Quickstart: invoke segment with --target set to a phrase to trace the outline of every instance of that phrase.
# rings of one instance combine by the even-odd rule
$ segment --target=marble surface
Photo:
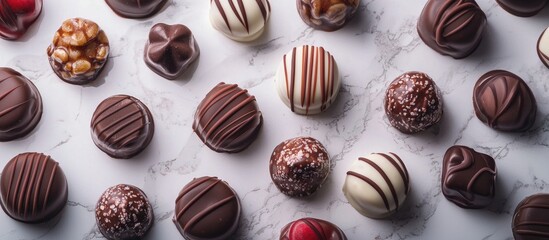
[[[300,20],[293,0],[271,0],[272,14],[265,34],[255,42],[245,44],[232,41],[213,29],[208,22],[209,1],[171,0],[159,14],[145,20],[132,20],[119,18],[100,0],[46,0],[42,15],[22,40],[16,42],[0,41],[0,65],[14,68],[30,78],[40,90],[44,101],[44,113],[38,127],[24,139],[0,144],[0,167],[18,153],[29,151],[45,152],[59,162],[69,182],[69,201],[60,218],[42,225],[29,225],[16,222],[0,211],[0,239],[102,239],[95,223],[94,206],[101,193],[113,184],[126,183],[141,187],[152,201],[156,218],[154,226],[145,239],[182,239],[172,222],[175,198],[182,187],[196,176],[213,175],[224,179],[237,191],[242,201],[243,213],[236,239],[277,239],[280,229],[288,222],[305,216],[327,219],[340,226],[350,239],[482,239],[489,240],[512,239],[511,217],[515,207],[526,195],[549,191],[549,93],[549,71],[538,59],[535,49],[537,39],[548,23],[549,7],[533,18],[519,18],[506,13],[492,0],[478,0],[488,17],[487,32],[478,50],[467,59],[457,60],[437,54],[418,38],[415,24],[426,0],[362,0],[358,15],[344,29],[330,33],[313,30]],[[220,81],[237,83],[256,96],[265,121],[257,141],[246,151],[236,154],[218,154],[205,147],[191,129],[195,108],[206,93]],[[305,117],[294,114],[282,103],[275,92],[273,78],[284,53],[301,44],[323,45],[338,61],[343,83],[338,100],[327,112],[316,116]],[[384,220],[374,220],[363,217],[348,204],[341,190],[347,168],[354,159],[370,153],[392,151],[401,156],[410,173],[412,190],[403,208],[394,217]],[[105,70],[96,82],[85,86],[70,85],[60,80],[52,71],[47,60],[46,48],[62,20],[75,16],[93,19],[105,30],[111,42],[111,55]],[[496,132],[482,124],[474,115],[472,107],[472,88],[479,76],[492,69],[506,69],[523,77],[533,91],[539,105],[538,120],[534,128],[525,133],[513,134]],[[118,93],[130,94],[142,100],[152,111],[156,124],[155,135],[149,147],[141,154],[130,160],[115,160],[100,151],[92,142],[89,130],[91,116],[97,104],[105,98]],[[333,160],[333,169],[326,183],[314,196],[304,199],[292,199],[280,193],[272,183],[268,171],[269,156],[278,142],[297,136],[313,136],[325,145]],[[453,144],[467,145],[495,157],[498,169],[497,199],[486,210],[464,210],[446,200],[440,190],[440,172],[443,153]],[[382,103],[384,91],[391,80],[407,70],[425,71],[434,79],[443,92],[445,111],[441,124],[422,134],[404,135],[390,126],[384,114]],[[149,29],[156,22],[185,24],[193,31],[201,49],[201,55],[193,70],[178,81],[168,81],[156,75],[146,67],[142,56]]]

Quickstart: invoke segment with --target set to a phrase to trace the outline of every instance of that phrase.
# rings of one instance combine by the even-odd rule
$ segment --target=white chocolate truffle
[[[294,112],[298,114],[307,115],[317,114],[327,109],[335,100],[338,94],[341,83],[337,63],[332,55],[321,47],[309,46],[305,45],[303,46],[294,48],[284,56],[276,74],[275,81],[277,92],[282,101]]]
[[[541,61],[549,68],[549,28],[547,28],[541,35],[538,41],[537,51]]]
[[[358,212],[367,217],[374,218],[385,218],[397,211],[407,197],[410,188],[408,172],[402,160],[396,155],[392,153],[385,154],[381,153],[374,153],[365,158],[360,158],[353,162],[349,170],[343,187],[343,191],[345,196],[349,202]]]
[[[252,41],[259,37],[263,32],[266,24],[270,16],[271,8],[268,0],[210,0],[210,9],[209,13],[210,21],[213,27],[231,39],[244,42]]]

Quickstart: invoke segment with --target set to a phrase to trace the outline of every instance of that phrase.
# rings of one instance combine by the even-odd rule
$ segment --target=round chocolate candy
[[[9,161],[3,169],[0,181],[1,205],[6,214],[15,220],[27,223],[41,223],[50,220],[60,213],[67,203],[68,193],[67,181],[64,173],[57,162],[45,154],[32,152],[19,154]]]
[[[316,139],[309,137],[299,137],[287,140],[279,144],[272,153],[269,166],[271,178],[276,187],[283,193],[292,197],[305,197],[314,193],[324,182],[327,178],[330,171],[330,158],[324,146]]]
[[[41,119],[42,113],[42,101],[41,96],[38,90],[32,82],[18,72],[10,68],[6,68],[0,67],[0,142],[13,140],[25,136],[33,130]]]
[[[485,14],[474,0],[429,0],[426,4],[420,16],[417,27],[418,33],[421,38],[429,47],[443,55],[448,55],[457,59],[467,57],[479,46],[487,24],[487,19]]]
[[[537,52],[539,57],[543,64],[544,63],[549,69],[549,28],[547,28],[541,35],[538,41],[537,46]]]
[[[424,73],[418,72],[407,72],[395,79],[389,86],[386,92],[384,104],[386,114],[391,125],[403,133],[410,134],[423,131],[439,122],[443,114],[443,108],[442,95],[439,89],[431,78]]]
[[[193,180],[183,187],[176,200],[175,213],[173,220],[177,228],[183,237],[188,240],[212,240],[231,239],[237,228],[240,220],[241,208],[240,200],[234,190],[225,182],[215,177],[202,177]]]
[[[149,39],[145,47],[144,56],[146,65],[153,71],[164,78],[172,80],[175,79],[185,72],[188,68],[199,56],[199,48],[190,29],[183,25],[178,24],[170,25],[159,23],[152,27],[149,33]]]
[[[0,37],[7,40],[15,40],[21,37],[33,23],[34,23],[41,13],[43,2],[42,0],[2,0],[0,3]]]
[[[524,200],[519,203],[515,210],[512,223],[513,236],[515,240],[536,240],[549,239],[549,194],[536,194],[525,198]]]
[[[532,127],[535,122],[537,110],[537,106],[535,98],[532,92],[525,82],[518,76],[510,72],[502,70],[495,70],[482,75],[475,85],[473,92],[473,103],[476,116],[484,123],[495,130],[515,132],[520,132],[525,131]]]
[[[210,22],[214,28],[222,33],[229,38],[236,41],[247,42],[255,40],[263,33],[270,16],[271,8],[269,0],[247,0],[243,1],[225,0],[211,0],[210,5],[209,16]]]
[[[298,114],[307,115],[317,114],[326,110],[335,100],[338,95],[341,83],[340,77],[337,65],[333,56],[323,48],[319,47],[305,45],[303,46],[294,48],[284,56],[280,65],[277,71],[275,81],[277,92],[282,101],[294,112]]]
[[[546,6],[549,1],[547,0],[495,0],[503,9],[512,14],[521,17],[528,17],[536,15],[539,12]]]
[[[95,215],[98,228],[104,237],[110,240],[122,240],[139,239],[143,238],[153,224],[154,216],[152,207],[147,197],[143,191],[135,186],[124,184],[119,184],[107,189],[101,196],[96,204]]]
[[[145,18],[153,15],[159,11],[165,4],[168,0],[105,0],[108,6],[118,15],[125,18]]]
[[[296,0],[297,10],[302,20],[308,25],[316,29],[330,32],[335,31],[343,27],[356,13],[360,2],[359,0]]]
[[[324,220],[312,218],[303,218],[292,222],[286,225],[281,231],[279,240],[347,240],[346,236],[342,230],[334,224],[330,222]]]
[[[96,79],[103,68],[108,59],[109,53],[109,42],[105,33],[96,23],[90,20],[79,18],[73,18],[64,21],[62,25],[55,34],[52,43],[47,49],[47,53],[50,64],[54,72],[64,81],[73,84],[86,84]]]
[[[257,104],[255,97],[250,95],[246,90],[242,89],[235,84],[218,83],[206,96],[199,105],[194,116],[193,130],[206,145],[211,149],[217,152],[221,152],[236,153],[244,150],[256,139],[263,122],[262,114]]]
[[[152,115],[146,106],[140,101],[132,96],[124,95],[115,95],[104,100],[99,104],[92,117],[91,124],[91,132],[93,141],[98,148],[112,157],[126,159],[130,158],[138,154],[146,148],[151,141],[154,134],[154,123]]]
[[[403,162],[396,154],[392,153],[385,154],[381,153],[374,153],[366,157],[362,157],[353,162],[347,174],[343,188],[344,195],[352,206],[360,213],[366,217],[375,218],[385,218],[395,213],[404,202],[410,190],[409,177],[408,172]]]

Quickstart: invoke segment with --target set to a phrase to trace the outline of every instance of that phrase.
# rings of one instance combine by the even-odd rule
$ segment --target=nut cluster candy
[[[8,40],[15,40],[21,37],[33,23],[34,23],[41,13],[43,2],[42,0],[2,0],[0,3],[0,38]]]
[[[356,13],[360,2],[359,0],[296,0],[297,9],[300,16],[305,23],[313,28],[325,31],[334,31],[343,27]]]
[[[47,48],[47,52],[50,64],[54,72],[63,80],[72,84],[86,84],[92,81],[96,78],[103,68],[108,59],[109,53],[109,42],[104,32],[95,22],[81,18],[73,18],[65,21],[55,34],[51,45]]]

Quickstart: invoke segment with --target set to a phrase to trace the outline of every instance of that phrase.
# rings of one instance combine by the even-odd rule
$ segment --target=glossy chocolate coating
[[[211,25],[217,30],[232,40],[244,42],[249,42],[254,40],[261,36],[265,29],[271,13],[271,6],[269,0],[210,0],[210,6],[209,17]]]
[[[417,27],[419,35],[424,42],[431,48],[441,54],[450,56],[457,59],[466,57],[472,53],[480,44],[483,34],[487,24],[487,19],[485,14],[474,0],[429,0],[426,4],[420,16]]]
[[[154,123],[152,115],[146,106],[140,101],[132,96],[124,95],[116,95],[106,99],[99,104],[92,117],[91,124],[91,128],[92,138],[97,147],[112,157],[125,159],[130,158],[138,154],[146,148],[152,139],[154,132]]]
[[[21,37],[33,23],[34,23],[41,13],[43,2],[42,0],[0,0],[0,37],[7,40],[15,40]]]
[[[547,5],[548,0],[495,0],[503,9],[512,14],[521,17],[528,17],[536,15],[539,12]]]
[[[152,207],[145,193],[140,189],[134,186],[125,184],[119,184],[107,189],[101,196],[96,204],[95,215],[98,228],[104,237],[111,240],[124,240],[141,239],[148,231],[153,224],[154,218]]]
[[[527,130],[532,127],[535,122],[537,110],[537,106],[535,98],[532,92],[525,82],[518,76],[510,72],[502,70],[495,70],[487,73],[480,77],[474,87],[473,94],[473,102],[476,115],[481,121],[490,127],[497,130],[515,132],[522,132]]]
[[[537,52],[539,57],[543,64],[549,68],[549,28],[547,28],[541,34],[537,44]]]
[[[334,224],[330,222],[324,220],[312,218],[303,218],[292,222],[286,225],[281,231],[280,240],[347,240],[346,236],[342,230]]]
[[[230,239],[238,227],[241,211],[241,207],[240,200],[234,190],[225,182],[215,177],[201,177],[193,180],[182,188],[176,200],[175,213],[173,220],[177,228],[183,237],[188,240],[219,240]]]
[[[344,26],[356,13],[360,2],[359,0],[296,0],[297,9],[300,16],[305,23],[313,28],[329,32],[338,30]]]
[[[299,137],[287,140],[279,144],[273,151],[270,161],[269,167],[271,178],[276,187],[283,193],[292,197],[305,197],[310,195],[320,188],[328,176],[330,169],[330,161],[329,156],[324,146],[316,139],[309,137]]]
[[[242,89],[235,84],[218,83],[206,96],[198,106],[194,117],[193,130],[206,145],[211,149],[217,152],[224,152],[233,153],[242,151],[248,147],[256,138],[262,125],[263,118],[256,101],[255,97],[249,94],[246,90]]]
[[[33,153],[23,153],[16,156],[8,162],[2,172],[0,181],[1,205],[6,214],[15,220],[27,223],[41,223],[52,219],[64,208],[67,202],[68,194],[67,180],[64,173],[57,162],[50,157],[41,153]]]
[[[148,67],[156,73],[164,78],[172,80],[178,77],[187,70],[190,65],[198,58],[200,51],[197,43],[190,29],[183,25],[178,24],[174,25],[167,25],[162,23],[158,23],[151,28],[149,35],[149,39],[145,47],[144,54],[144,60]]]
[[[549,239],[549,194],[536,194],[528,197],[519,203],[515,210],[512,223],[513,234],[515,240],[545,240]]]
[[[391,125],[403,133],[410,134],[423,131],[439,122],[443,114],[443,108],[442,95],[435,83],[429,76],[424,73],[418,72],[407,72],[393,80],[387,89],[384,104],[385,112]]]
[[[32,82],[18,72],[10,68],[4,68],[0,67],[0,142],[13,140],[25,136],[33,130],[41,119],[42,111],[42,101],[41,96],[38,90]]]
[[[485,154],[479,153],[468,147],[456,145],[449,148],[444,155],[441,181],[442,191],[445,197],[450,201],[463,208],[467,208],[474,209],[486,207],[491,203],[495,195],[496,173],[496,165],[493,158]]]
[[[122,17],[129,18],[145,18],[151,16],[155,14],[163,7],[167,0],[105,0],[109,7],[118,15]]]

